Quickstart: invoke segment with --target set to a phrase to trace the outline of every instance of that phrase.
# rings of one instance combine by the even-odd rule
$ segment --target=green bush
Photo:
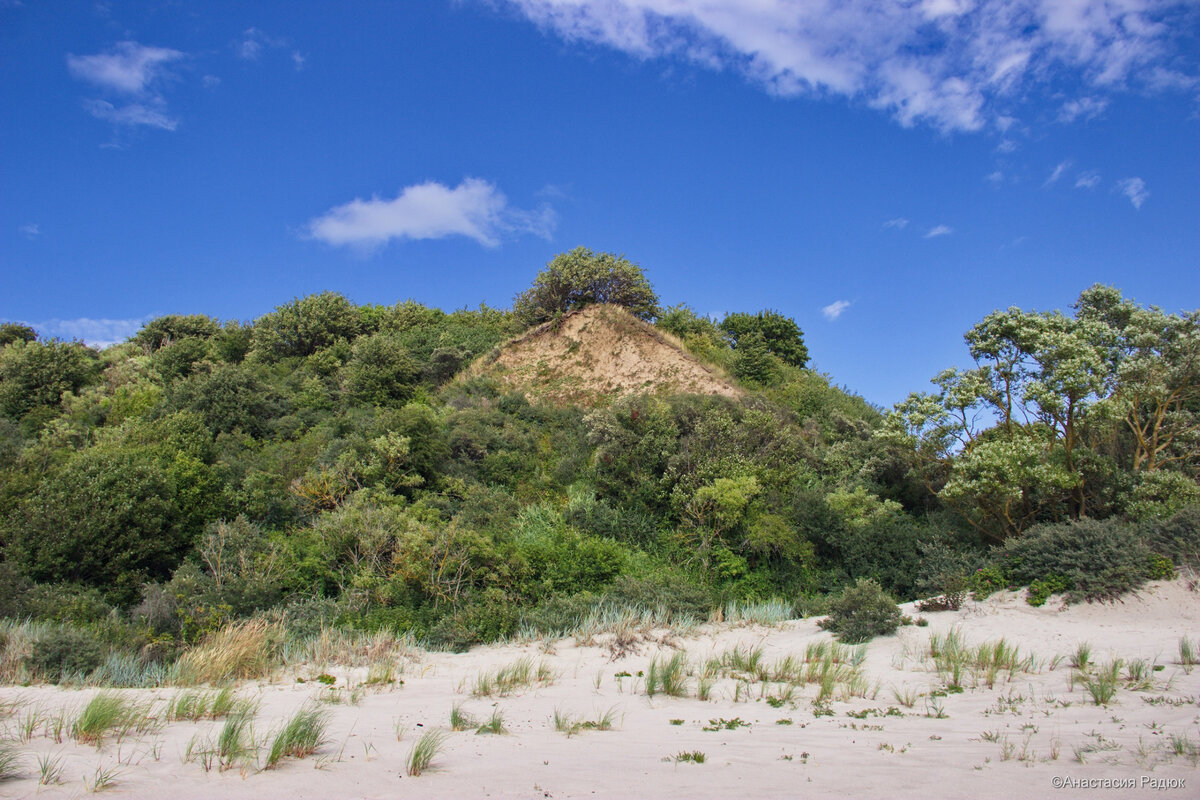
[[[1039,607],[1045,604],[1051,595],[1066,592],[1073,588],[1071,581],[1066,577],[1059,575],[1049,575],[1044,578],[1036,579],[1030,583],[1027,598],[1027,603],[1032,606]]]
[[[1074,522],[1033,526],[1021,537],[1007,542],[998,552],[997,561],[1015,584],[1024,585],[1053,576],[1063,579],[1072,587],[1067,600],[1109,600],[1136,589],[1150,578],[1151,551],[1141,536],[1138,526],[1112,519],[1100,521],[1085,518]]]
[[[604,595],[606,602],[619,607],[633,607],[659,611],[671,618],[688,618],[705,620],[716,606],[716,601],[707,585],[691,576],[671,571],[660,571],[644,576],[623,575],[614,580]]]
[[[1167,520],[1150,520],[1142,523],[1141,532],[1149,548],[1155,553],[1170,560],[1175,565],[1188,565],[1200,569],[1200,505],[1194,505],[1180,511]]]
[[[27,667],[33,672],[50,681],[57,681],[66,676],[90,673],[100,665],[104,658],[104,647],[96,637],[77,629],[64,627],[51,629],[35,641],[27,661]]]
[[[898,629],[901,619],[901,611],[893,598],[871,579],[860,579],[852,586],[847,588],[830,602],[829,616],[819,623],[820,627],[831,632],[841,641],[855,644],[868,641],[876,636],[890,635]]]

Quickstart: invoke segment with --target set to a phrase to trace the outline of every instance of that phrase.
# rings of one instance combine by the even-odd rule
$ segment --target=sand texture
[[[18,741],[21,775],[0,785],[0,795],[16,797],[80,797],[107,772],[106,796],[148,798],[639,798],[835,797],[884,798],[1200,797],[1200,669],[1179,665],[1179,637],[1200,638],[1200,597],[1182,581],[1156,583],[1121,603],[1032,608],[1017,594],[1004,593],[953,611],[918,615],[930,622],[869,643],[855,679],[850,662],[823,667],[811,644],[831,641],[812,619],[773,625],[708,624],[690,632],[626,629],[618,642],[613,634],[482,647],[463,654],[417,652],[396,664],[398,682],[364,688],[367,670],[311,663],[281,671],[270,680],[236,686],[238,696],[258,703],[251,729],[257,752],[225,769],[203,751],[214,748],[224,721],[165,721],[165,707],[181,689],[121,690],[122,695],[148,705],[154,723],[95,745],[75,741],[68,732],[73,718],[98,689],[0,688],[7,736]],[[1026,660],[1017,671],[964,668],[958,679],[963,691],[941,694],[949,680],[927,657],[931,634],[943,637],[955,629],[970,648],[1004,638]],[[308,706],[328,713],[327,742],[307,758],[284,758],[272,770],[263,768],[272,735],[291,714]],[[1070,656],[1081,641],[1091,643],[1091,675],[1116,658],[1124,660],[1112,702],[1097,706],[1070,666]],[[688,661],[680,697],[645,693],[652,659],[658,672],[677,653]],[[406,775],[406,760],[424,731],[445,731],[445,742],[421,776]],[[497,670],[522,661],[531,668],[527,684],[497,688]],[[1133,781],[1132,788],[1054,787],[1061,778],[1073,781]],[[61,784],[38,786],[39,757],[59,765]],[[1129,687],[1128,664],[1145,659],[1150,684]],[[449,715],[457,703],[476,725],[451,732]],[[498,711],[507,734],[476,733]],[[817,705],[820,669],[829,670],[828,698]],[[52,728],[55,717],[66,721],[59,742]],[[332,688],[314,679],[324,672],[337,679]],[[676,758],[702,752],[703,764]],[[782,673],[797,679],[790,693]]]

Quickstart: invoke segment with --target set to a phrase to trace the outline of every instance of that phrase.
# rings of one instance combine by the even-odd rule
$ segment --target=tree
[[[16,342],[32,342],[37,340],[37,332],[31,327],[17,323],[4,323],[0,325],[0,347]]]
[[[519,295],[515,300],[514,311],[524,325],[532,325],[551,319],[556,315],[594,304],[613,304],[622,306],[641,319],[653,320],[659,313],[658,299],[640,267],[621,256],[605,253],[594,253],[583,246],[556,256],[536,278],[532,287]]]
[[[145,324],[131,340],[140,345],[150,353],[171,344],[188,338],[210,339],[218,335],[220,328],[219,323],[211,317],[198,314],[194,315],[168,315],[157,318]]]
[[[727,315],[719,326],[730,339],[735,349],[741,348],[748,337],[761,336],[767,350],[786,363],[799,368],[805,368],[809,356],[803,337],[803,333],[794,320],[772,310],[765,310],[752,314],[738,312]]]
[[[340,339],[352,340],[363,331],[362,314],[343,296],[334,292],[324,292],[292,301],[257,319],[254,324],[253,350],[267,361],[296,356],[308,356]]]
[[[96,353],[82,344],[56,341],[38,342],[18,339],[0,349],[0,413],[18,420],[34,408],[58,406],[65,392],[75,392],[92,381],[99,371],[99,361]]]

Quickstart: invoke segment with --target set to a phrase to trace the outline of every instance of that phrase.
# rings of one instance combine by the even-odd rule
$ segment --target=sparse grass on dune
[[[724,622],[732,624],[755,624],[767,626],[775,626],[795,618],[794,606],[791,602],[778,598],[774,598],[766,601],[730,601],[720,610]]]
[[[452,731],[461,731],[476,727],[477,723],[474,717],[463,710],[461,704],[455,704],[452,708],[450,715],[450,723]]]
[[[490,672],[481,672],[473,682],[471,693],[473,697],[507,696],[518,690],[534,686],[547,686],[553,684],[557,676],[551,667],[543,660],[535,665],[531,657],[526,656]]]
[[[417,777],[430,768],[434,759],[445,743],[446,735],[443,731],[431,730],[424,733],[414,745],[406,761],[406,774],[412,777]]]
[[[109,734],[120,738],[132,731],[139,734],[151,729],[159,723],[150,713],[150,702],[136,702],[128,697],[115,692],[102,692],[91,699],[84,707],[71,728],[72,735],[80,743],[95,744],[98,748]]]
[[[217,684],[232,680],[257,678],[269,675],[277,665],[278,644],[282,636],[280,626],[263,620],[251,620],[228,625],[210,636],[199,645],[183,654],[171,670],[170,681],[182,685]]]
[[[661,660],[657,656],[652,659],[645,673],[645,690],[647,695],[651,697],[661,693],[669,696],[680,697],[686,694],[689,665],[685,654],[681,652],[675,652],[669,659]]]
[[[0,741],[0,781],[16,778],[20,773],[20,755],[15,743],[4,741]]]
[[[311,708],[305,708],[296,712],[277,732],[273,738],[266,758],[265,769],[275,768],[284,757],[304,758],[314,753],[328,741],[326,735],[329,717],[327,713]]]
[[[477,735],[489,734],[498,735],[504,735],[508,733],[508,729],[504,726],[503,719],[503,712],[498,708],[494,709],[488,721],[480,725],[476,731]]]
[[[965,678],[970,677],[973,686],[984,685],[992,689],[999,680],[1010,682],[1020,673],[1033,673],[1039,670],[1037,659],[1031,654],[1022,655],[1019,648],[1003,638],[969,647],[959,628],[952,628],[945,634],[931,634],[926,655],[947,686],[953,689],[964,688]]]
[[[579,718],[577,715],[563,712],[560,708],[555,708],[553,718],[555,730],[564,733],[568,738],[584,731],[608,731],[613,729],[618,715],[614,707],[600,714],[593,720]]]

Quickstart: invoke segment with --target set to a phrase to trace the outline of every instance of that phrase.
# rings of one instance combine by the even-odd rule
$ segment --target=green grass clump
[[[1179,641],[1179,663],[1186,667],[1194,666],[1200,663],[1200,655],[1197,654],[1200,649],[1200,642],[1194,643],[1186,636],[1182,636]]]
[[[16,778],[19,774],[19,753],[15,745],[10,742],[0,741],[0,781]]]
[[[430,767],[433,760],[444,744],[446,737],[444,732],[436,730],[431,730],[424,733],[411,750],[406,763],[406,774],[412,777],[419,776]]]
[[[476,731],[477,735],[487,734],[502,735],[509,733],[503,722],[503,715],[500,709],[494,709],[492,714],[488,721],[479,726]]]
[[[94,744],[99,747],[107,735],[112,734],[122,736],[129,731],[143,732],[151,727],[155,721],[149,714],[149,706],[136,704],[119,694],[108,692],[102,692],[90,700],[72,726],[72,735],[78,742]]]
[[[313,753],[327,742],[326,733],[328,722],[327,713],[313,709],[301,709],[276,733],[269,750],[265,768],[273,768],[285,757],[304,758]]]
[[[481,673],[476,678],[471,691],[473,697],[507,696],[518,690],[535,685],[551,685],[557,677],[547,663],[541,661],[535,666],[531,657],[524,657],[512,663],[501,667],[492,672]]]
[[[455,704],[452,708],[450,715],[450,723],[452,731],[461,731],[476,727],[477,723],[474,717],[468,713],[462,710],[461,704]]]
[[[690,763],[701,764],[706,761],[706,754],[700,751],[682,751],[673,757],[674,763]]]
[[[217,743],[217,753],[221,769],[229,769],[240,763],[249,762],[255,751],[251,729],[253,714],[248,712],[236,713],[228,716],[218,736]]]
[[[686,695],[686,690],[688,663],[685,655],[681,652],[676,652],[668,659],[661,662],[657,656],[652,659],[646,671],[645,680],[646,694],[651,697],[661,693],[670,696],[681,697]]]
[[[1078,678],[1091,696],[1095,705],[1108,705],[1114,697],[1119,684],[1122,662],[1118,659],[1110,662],[1092,673],[1081,673]]]

